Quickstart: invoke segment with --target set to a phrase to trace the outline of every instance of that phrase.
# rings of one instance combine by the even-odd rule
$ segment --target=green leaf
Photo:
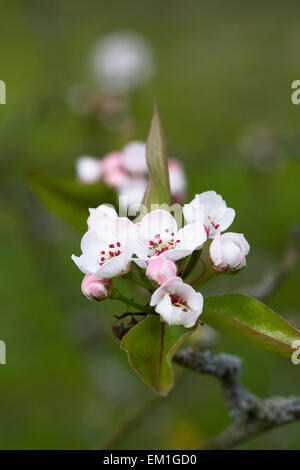
[[[30,172],[26,175],[30,185],[43,204],[51,211],[62,218],[67,223],[77,230],[83,233],[88,229],[86,223],[88,215],[88,208],[94,208],[103,203],[115,204],[115,195],[113,191],[106,187],[103,183],[99,183],[91,185],[82,184],[74,180],[68,179],[61,179],[54,176],[41,173]]]
[[[123,338],[121,344],[121,348],[127,352],[130,365],[144,382],[148,385],[158,394],[162,396],[166,396],[172,387],[174,378],[171,362],[176,351],[185,339],[194,332],[196,327],[188,329],[181,326],[169,326],[164,322],[162,322],[159,315],[149,314],[147,318],[141,321],[128,332]]]
[[[171,204],[171,199],[168,166],[168,161],[165,138],[158,110],[155,103],[154,111],[146,146],[146,157],[149,174],[149,183],[144,198],[143,203],[147,208],[149,212],[151,208],[151,204]]]
[[[267,351],[287,357],[291,357],[293,351],[292,344],[294,340],[300,340],[300,332],[292,326],[285,320],[265,305],[256,299],[239,294],[228,294],[212,297],[205,299],[203,312],[201,316],[201,320],[217,330],[226,333],[251,345]]]

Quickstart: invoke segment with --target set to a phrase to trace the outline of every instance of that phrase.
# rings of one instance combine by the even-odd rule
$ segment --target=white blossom
[[[122,275],[128,271],[133,250],[133,243],[135,239],[135,233],[136,227],[129,219],[118,217],[103,216],[99,222],[94,225],[86,232],[81,241],[82,256],[71,255],[73,260],[81,271],[86,274],[93,274],[95,279],[110,279]]]
[[[112,217],[118,217],[118,215],[114,207],[110,205],[106,204],[102,204],[95,208],[90,208],[89,210],[90,214],[87,220],[87,222],[89,229],[93,228],[97,226],[97,224],[101,223],[103,219],[107,216]]]
[[[132,32],[117,32],[109,35],[98,41],[94,46],[91,53],[90,60],[92,71],[96,80],[104,91],[116,93],[121,93],[130,91],[142,85],[152,77],[154,72],[154,64],[152,51],[148,43],[142,36]]]
[[[201,293],[197,292],[189,285],[184,283],[180,277],[176,277],[168,280],[159,287],[153,294],[150,302],[150,306],[155,306],[155,311],[170,325],[182,325],[187,328],[194,326],[203,308],[203,297]]]
[[[152,257],[159,256],[163,256],[174,261],[178,260],[191,254],[195,249],[199,248],[203,245],[207,238],[206,232],[203,223],[199,222],[187,225],[179,230],[175,218],[169,212],[159,209],[151,212],[144,216],[141,222],[137,224],[138,231],[137,232],[139,238],[135,245],[134,251],[138,259],[133,259],[137,264],[145,268],[148,262]]]
[[[234,219],[235,215],[234,209],[228,208],[225,201],[214,191],[208,191],[197,195],[189,204],[185,204],[183,208],[183,213],[186,221],[190,224],[198,221],[202,222],[204,216],[204,221],[209,237],[213,238],[218,229],[222,232],[226,230],[230,226]]]
[[[90,156],[82,156],[77,159],[76,164],[76,171],[78,179],[82,182],[88,184],[94,183],[100,180],[102,175],[102,164],[101,160],[95,158]]]
[[[146,160],[146,146],[145,142],[139,141],[132,141],[125,146],[122,151],[122,163],[124,168],[129,172],[133,174],[145,174],[148,170]]]

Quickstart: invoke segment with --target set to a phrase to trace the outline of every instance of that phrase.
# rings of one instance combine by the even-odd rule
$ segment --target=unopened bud
[[[82,281],[81,288],[82,292],[89,300],[93,300],[98,301],[105,300],[109,296],[111,288],[111,280],[104,280],[100,279],[100,280],[95,279],[92,274],[86,274]]]

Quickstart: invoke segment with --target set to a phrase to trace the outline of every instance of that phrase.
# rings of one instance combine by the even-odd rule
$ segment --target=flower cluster
[[[77,176],[80,181],[87,184],[94,183],[101,180],[108,186],[116,190],[123,204],[126,208],[141,202],[144,194],[147,183],[147,176],[148,170],[146,162],[146,143],[139,141],[131,141],[121,151],[109,153],[103,159],[99,159],[89,156],[83,156],[78,159],[76,165]],[[174,202],[181,202],[184,200],[186,185],[186,180],[184,172],[178,160],[170,159],[168,164],[171,194]]]
[[[181,264],[188,262],[195,253],[200,258],[205,251],[209,254],[201,261],[208,264],[215,273],[240,270],[246,265],[246,258],[250,248],[248,243],[242,234],[229,232],[222,234],[231,224],[235,216],[235,211],[227,206],[221,196],[210,190],[196,196],[190,203],[183,206],[184,225],[181,229],[173,216],[165,210],[158,209],[148,213],[138,223],[134,223],[128,218],[119,216],[113,207],[104,204],[95,209],[90,209],[90,215],[88,219],[88,230],[83,237],[81,243],[82,254],[78,257],[73,255],[72,259],[85,275],[82,285],[82,292],[88,298],[94,300],[102,300],[110,296],[112,279],[127,274],[134,264],[139,271],[141,282],[146,281],[152,293],[150,304],[168,325],[182,325],[187,328],[192,327],[196,322],[203,309],[203,298],[201,292],[196,292],[190,284],[184,282],[184,271]],[[208,250],[201,250],[206,243]]]

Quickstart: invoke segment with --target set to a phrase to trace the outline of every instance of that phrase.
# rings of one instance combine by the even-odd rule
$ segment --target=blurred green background
[[[74,161],[82,153],[101,156],[113,148],[118,139],[117,133],[70,111],[65,100],[69,87],[75,83],[91,81],[86,58],[94,42],[105,34],[124,29],[140,32],[149,40],[155,52],[156,74],[153,80],[131,96],[131,112],[135,122],[133,138],[145,140],[150,123],[153,97],[158,101],[170,152],[184,162],[189,181],[189,195],[210,189],[220,192],[237,214],[232,230],[245,233],[251,245],[247,269],[239,275],[211,285],[207,291],[234,291],[244,284],[253,284],[280,259],[290,223],[299,221],[300,139],[300,107],[291,103],[291,82],[299,77],[300,5],[297,1],[278,2],[254,1],[250,3],[213,1],[160,2],[124,1],[8,1],[0,5],[0,78],[7,84],[7,105],[0,105],[1,225],[1,303],[0,336],[7,344],[7,365],[0,366],[0,449],[77,449],[101,447],[127,417],[151,398],[151,392],[136,377],[111,330],[114,313],[121,313],[119,306],[110,301],[100,304],[87,301],[80,292],[81,274],[69,258],[72,253],[78,253],[80,236],[43,208],[27,185],[24,174],[29,170],[39,170],[66,177],[74,176]],[[118,444],[122,449],[192,448],[208,437],[220,431],[230,422],[217,380],[185,371],[168,398],[159,400],[141,422]],[[299,369],[288,361],[251,348],[221,335],[215,349],[239,355],[243,358],[243,383],[262,398],[271,394],[298,395],[300,387]],[[271,307],[300,328],[299,264],[293,274],[268,302]],[[252,449],[300,449],[300,423],[294,423],[251,440],[241,447]]]

